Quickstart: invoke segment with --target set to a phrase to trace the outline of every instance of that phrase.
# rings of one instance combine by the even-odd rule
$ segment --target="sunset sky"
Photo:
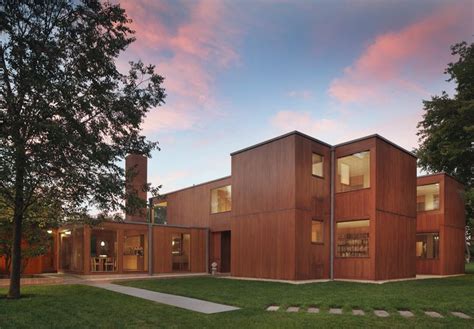
[[[119,68],[125,68],[127,61],[141,59],[146,63],[155,64],[158,72],[165,77],[166,104],[150,113],[143,125],[147,138],[159,141],[162,151],[154,152],[149,164],[149,181],[155,185],[162,184],[166,192],[231,174],[230,153],[237,150],[293,130],[297,130],[332,144],[367,135],[377,133],[410,150],[417,146],[416,125],[421,118],[423,100],[444,90],[452,94],[454,86],[446,82],[447,77],[443,73],[447,63],[453,60],[449,46],[462,40],[473,42],[474,1],[249,1],[178,1],[120,1],[132,20],[137,40],[120,59]]]

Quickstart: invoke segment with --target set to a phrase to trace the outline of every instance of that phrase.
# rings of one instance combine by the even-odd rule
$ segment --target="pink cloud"
[[[350,66],[345,68],[343,76],[335,79],[330,83],[329,94],[341,102],[357,102],[384,99],[391,90],[396,89],[420,94],[424,96],[429,94],[423,87],[424,82],[441,73],[450,59],[449,46],[471,35],[472,29],[472,4],[467,3],[461,4],[453,4],[443,5],[428,16],[400,30],[379,35],[364,51],[360,57]]]
[[[217,104],[217,98],[214,93],[214,84],[217,74],[221,71],[238,62],[239,58],[235,47],[239,33],[228,21],[230,11],[224,2],[209,0],[203,0],[192,2],[177,3],[161,1],[141,0],[137,1],[121,1],[122,6],[133,21],[132,27],[136,32],[135,36],[137,40],[130,47],[125,57],[118,64],[121,69],[127,68],[126,61],[140,59],[147,63],[157,64],[157,72],[165,77],[164,87],[168,96],[164,106],[152,111],[147,117],[143,126],[147,134],[165,130],[181,130],[190,129],[203,120],[207,120],[219,112]]]

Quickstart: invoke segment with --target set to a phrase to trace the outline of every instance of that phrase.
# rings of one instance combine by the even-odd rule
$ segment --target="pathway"
[[[102,283],[98,284],[91,284],[91,286],[102,288],[111,291],[152,301],[159,303],[202,313],[209,314],[238,310],[239,308],[192,298],[157,292],[131,287],[118,285],[110,283]]]

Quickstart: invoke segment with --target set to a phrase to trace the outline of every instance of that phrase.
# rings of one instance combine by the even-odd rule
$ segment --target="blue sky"
[[[157,66],[157,71],[166,78],[164,85],[168,94],[165,105],[151,111],[143,125],[145,134],[151,139],[160,141],[161,151],[154,152],[149,162],[149,181],[155,185],[163,185],[162,193],[231,174],[229,153],[293,130],[299,130],[329,143],[338,143],[376,132],[409,150],[417,146],[416,125],[422,114],[422,100],[445,90],[452,93],[453,86],[447,83],[443,72],[448,62],[452,61],[449,46],[462,40],[472,42],[474,10],[472,1],[258,1],[141,1],[120,1],[133,22],[137,40],[120,59],[119,66],[124,69],[127,61],[140,59]]]

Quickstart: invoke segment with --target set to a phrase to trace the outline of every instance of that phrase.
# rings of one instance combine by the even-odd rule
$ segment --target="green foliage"
[[[466,41],[452,46],[452,55],[457,56],[457,61],[449,64],[445,72],[449,77],[448,81],[456,82],[456,94],[451,99],[445,91],[441,96],[434,96],[429,100],[423,102],[425,112],[422,120],[418,125],[419,130],[418,134],[420,145],[415,151],[421,168],[429,172],[445,172],[453,176],[465,185],[466,190],[465,197],[466,201],[467,223],[472,231],[472,221],[474,217],[474,44],[467,45]]]

